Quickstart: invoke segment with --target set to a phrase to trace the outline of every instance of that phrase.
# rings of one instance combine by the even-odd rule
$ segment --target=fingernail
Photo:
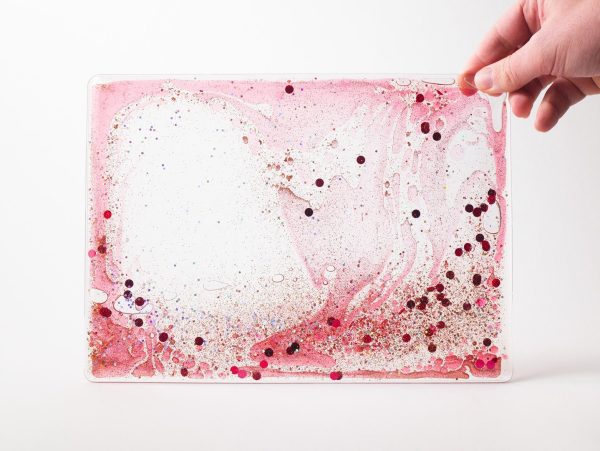
[[[482,91],[486,91],[493,87],[492,71],[491,68],[487,67],[480,70],[475,76],[474,80],[477,88]]]

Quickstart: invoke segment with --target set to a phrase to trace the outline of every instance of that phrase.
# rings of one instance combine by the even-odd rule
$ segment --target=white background
[[[514,120],[512,137],[514,230],[513,381],[505,384],[449,385],[221,385],[93,384],[84,379],[83,285],[86,118],[86,82],[95,73],[364,73],[457,72],[487,28],[509,3],[504,1],[286,1],[136,2],[104,0],[94,2],[4,1],[0,9],[0,421],[0,450],[174,450],[178,449],[337,450],[415,450],[440,448],[452,450],[599,449],[600,361],[600,178],[600,98],[588,99],[574,109],[550,134],[534,133],[531,121]]]

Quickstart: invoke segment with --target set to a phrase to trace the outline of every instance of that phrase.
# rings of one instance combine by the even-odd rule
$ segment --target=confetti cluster
[[[92,84],[89,196],[88,200],[88,314],[89,376],[95,380],[220,381],[225,382],[314,381],[327,382],[431,380],[505,380],[510,376],[506,323],[510,294],[510,272],[505,105],[484,96],[464,96],[455,85],[413,80],[311,80],[142,80]]]

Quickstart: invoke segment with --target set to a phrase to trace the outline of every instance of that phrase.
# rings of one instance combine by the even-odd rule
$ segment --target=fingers
[[[544,132],[548,131],[554,127],[558,121],[567,111],[571,106],[582,100],[585,96],[584,92],[572,81],[562,78],[556,80],[546,92],[538,110],[535,122],[535,128],[540,131]]]
[[[540,77],[535,79],[516,91],[510,93],[509,100],[511,104],[512,112],[518,117],[524,118],[529,117],[531,110],[536,99],[544,88],[553,81],[554,77],[547,76],[549,77]]]
[[[522,5],[516,2],[500,19],[492,29],[484,38],[480,45],[468,62],[458,80],[459,86],[464,93],[468,95],[475,93],[477,89],[474,80],[474,75],[482,68],[503,58],[512,53],[527,42],[532,34],[530,29],[524,16]]]
[[[481,69],[475,76],[475,84],[478,89],[489,94],[497,94],[505,92],[512,92],[521,88],[534,79],[548,74],[552,61],[546,57],[548,50],[545,43],[544,31],[540,31],[533,36],[524,46],[502,59],[492,64]]]

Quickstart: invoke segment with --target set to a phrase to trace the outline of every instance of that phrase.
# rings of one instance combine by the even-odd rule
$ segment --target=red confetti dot
[[[488,210],[488,205],[484,203],[483,202],[480,206],[480,208],[482,211],[483,212],[487,212]]]
[[[305,210],[305,214],[307,217],[311,217],[313,214],[313,210],[310,208],[306,208]]]
[[[497,288],[498,287],[499,287],[501,282],[500,281],[499,279],[493,279],[492,282],[492,286]]]
[[[99,245],[97,249],[100,254],[105,254],[107,249],[105,245]]]
[[[365,335],[363,338],[363,342],[367,344],[372,342],[372,337],[369,335]]]
[[[338,371],[334,371],[330,373],[330,376],[331,380],[341,380],[342,378],[342,373]]]
[[[104,211],[103,215],[105,219],[110,219],[112,215],[112,212],[109,210],[105,210],[107,211]]]
[[[129,290],[125,290],[123,294],[123,295],[126,299],[130,299],[132,296],[132,292]]]
[[[188,376],[188,369],[186,368],[181,368],[181,370],[180,371],[182,376],[184,377]]]
[[[438,283],[435,288],[438,292],[442,292],[444,289],[444,285],[440,283]]]
[[[439,321],[436,326],[437,326],[438,329],[442,329],[445,328],[445,323],[443,321]]]
[[[425,99],[423,94],[419,93],[416,96],[416,102],[420,103],[424,101],[424,99]]]
[[[262,369],[263,367],[263,369],[268,367],[268,362],[265,360],[261,360],[259,364]]]
[[[482,210],[478,207],[477,207],[473,209],[473,215],[476,217],[480,217],[482,212]]]
[[[455,255],[458,256],[462,256],[463,252],[464,251],[460,248],[456,248],[455,251]]]
[[[237,366],[231,366],[230,370],[232,374],[237,374],[239,370]]]
[[[105,307],[101,307],[99,311],[100,315],[107,318],[111,316],[112,315],[112,311],[109,308]]]
[[[407,333],[405,334],[403,334],[402,339],[403,342],[409,342],[411,340],[411,336]]]
[[[285,90],[286,93],[291,94],[294,92],[294,87],[291,85],[286,85]]]
[[[127,279],[124,284],[127,288],[131,288],[134,284],[132,280],[131,279]]]
[[[464,249],[466,252],[470,252],[472,250],[472,246],[471,243],[465,243],[464,245]]]
[[[201,337],[196,337],[194,342],[196,346],[200,346],[204,343],[204,339]]]
[[[358,156],[356,160],[358,164],[364,164],[366,160],[364,156]]]
[[[334,319],[332,323],[332,325],[335,329],[336,328],[341,326],[341,321],[338,319]]]
[[[415,219],[420,217],[420,211],[416,209],[412,211],[412,214],[411,212],[413,218],[415,218]]]
[[[485,363],[483,360],[479,359],[475,361],[475,364],[476,368],[481,369],[484,367]]]
[[[491,343],[491,339],[487,338],[486,337],[483,341],[484,346],[488,347],[490,346],[492,342]]]
[[[135,326],[139,327],[143,326],[143,320],[140,318],[138,318],[134,320],[134,322]]]
[[[430,286],[428,287],[427,288],[427,292],[431,292],[435,291],[435,287],[431,286]]]
[[[474,274],[472,280],[474,285],[477,286],[481,284],[482,278],[480,274]]]
[[[257,381],[261,379],[261,373],[257,371],[253,371],[255,372],[252,372],[252,378]]]
[[[467,204],[465,207],[465,211],[469,213],[473,212],[473,206],[471,204]]]
[[[496,201],[496,196],[488,196],[487,200],[489,204],[494,204]]]
[[[443,300],[442,301],[442,306],[447,307],[451,305],[451,303],[449,299],[445,299]]]
[[[426,304],[425,302],[421,302],[417,305],[417,309],[421,310],[421,311],[426,309]]]
[[[244,378],[247,376],[247,371],[242,369],[239,369],[237,374],[239,378],[243,379]]]
[[[415,306],[415,302],[413,300],[409,300],[406,304],[406,306],[410,309],[414,308]]]
[[[471,304],[469,302],[465,302],[463,305],[463,309],[467,311],[469,311],[471,308]]]
[[[166,342],[168,338],[168,334],[165,332],[161,332],[159,335],[159,341],[164,342]]]
[[[324,180],[320,178],[316,180],[315,183],[317,187],[322,187],[324,184]]]
[[[92,249],[88,251],[88,255],[91,259],[92,258],[96,256],[96,251]]]
[[[488,251],[491,249],[491,246],[489,242],[484,240],[481,244],[482,245],[482,249],[487,252]]]
[[[422,123],[421,124],[421,129],[422,133],[426,134],[429,133],[430,129],[430,126],[428,122],[424,122]]]
[[[137,297],[134,302],[136,306],[140,306],[140,307],[144,305],[145,301],[142,297]]]
[[[486,363],[486,367],[491,370],[495,368],[495,362],[494,360],[490,360]]]
[[[476,241],[478,242],[482,242],[484,239],[484,235],[480,233],[476,235]]]
[[[438,141],[441,139],[441,134],[438,132],[434,132],[432,136],[433,140]]]
[[[454,272],[452,271],[447,271],[446,276],[449,279],[453,279],[455,276]]]
[[[428,351],[432,353],[434,353],[437,349],[436,345],[432,343],[430,343],[428,347]]]
[[[446,296],[442,293],[438,293],[436,296],[436,299],[440,301],[444,299],[445,297]]]
[[[274,353],[273,349],[271,348],[266,348],[264,352],[265,356],[270,357],[272,357]]]
[[[489,189],[488,192],[488,196],[496,196],[496,191],[493,189]]]

